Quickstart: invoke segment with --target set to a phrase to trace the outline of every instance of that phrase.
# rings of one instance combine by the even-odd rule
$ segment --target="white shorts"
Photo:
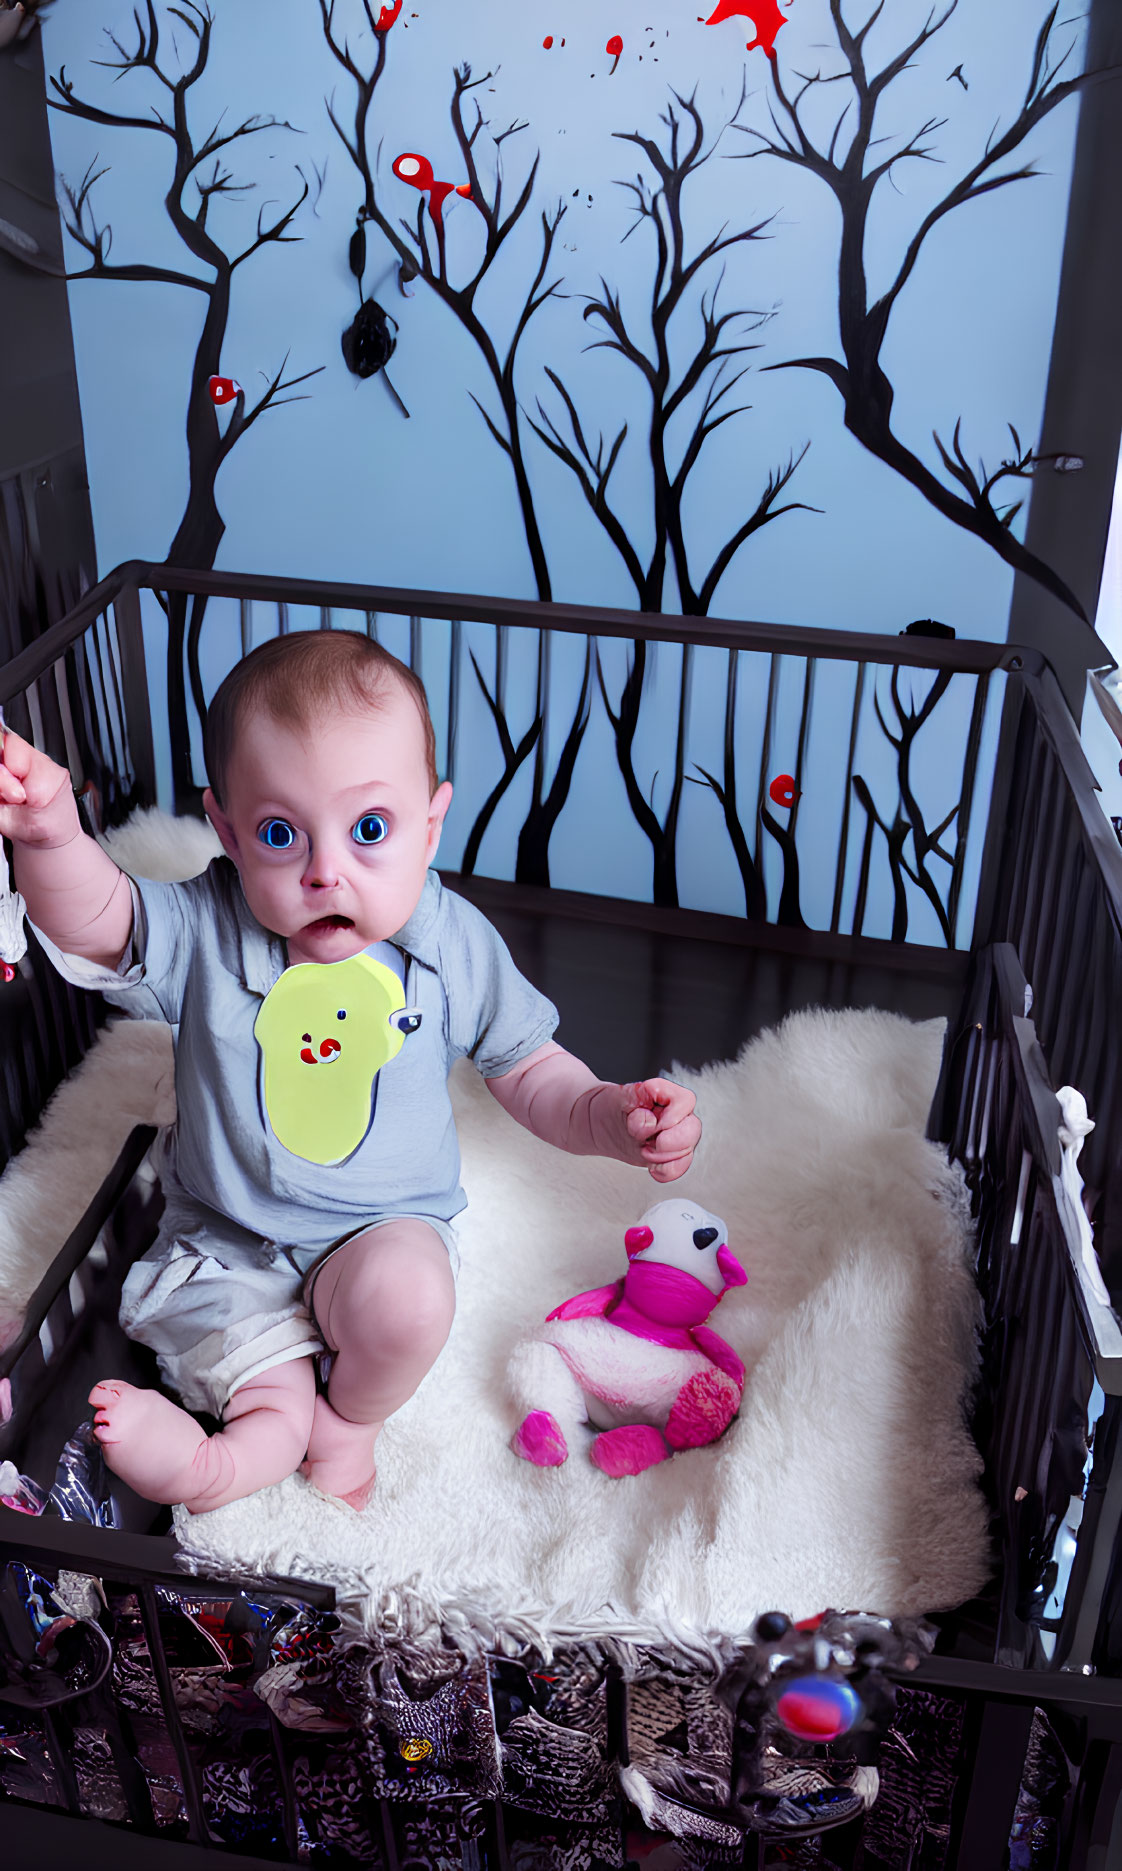
[[[232,1393],[273,1366],[327,1351],[311,1310],[311,1292],[317,1274],[329,1258],[356,1235],[400,1219],[423,1220],[444,1241],[455,1274],[459,1260],[452,1225],[440,1217],[404,1211],[375,1213],[325,1247],[298,1247],[265,1240],[193,1200],[179,1187],[165,1180],[166,1205],[155,1244],[129,1271],[122,1288],[120,1323],[127,1336],[155,1351],[162,1377],[188,1409],[206,1411],[220,1419]]]

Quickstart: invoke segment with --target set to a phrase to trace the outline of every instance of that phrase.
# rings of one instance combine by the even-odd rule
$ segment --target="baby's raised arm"
[[[486,1080],[490,1091],[507,1112],[538,1137],[570,1153],[602,1155],[646,1168],[657,1182],[675,1181],[688,1170],[701,1133],[693,1093],[669,1080],[655,1079],[624,1085],[599,1080],[585,1064],[551,1040],[503,1076]]]
[[[131,941],[133,916],[132,897],[126,876],[98,844],[82,831],[69,773],[10,730],[0,733],[0,834],[13,843],[15,882],[26,903],[30,920],[63,951],[116,969]]]

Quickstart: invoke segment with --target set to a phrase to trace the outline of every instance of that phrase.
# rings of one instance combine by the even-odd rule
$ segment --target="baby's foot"
[[[373,1445],[382,1425],[352,1423],[339,1416],[322,1393],[315,1400],[312,1429],[306,1458],[299,1471],[323,1493],[341,1500],[359,1512],[365,1507],[373,1491],[375,1480]]]
[[[206,1502],[199,1500],[199,1483],[210,1478],[200,1474],[199,1457],[208,1438],[192,1417],[156,1391],[138,1389],[120,1380],[99,1381],[87,1399],[95,1407],[94,1435],[102,1447],[107,1466],[146,1500],[161,1503],[185,1503],[191,1511],[205,1511]]]

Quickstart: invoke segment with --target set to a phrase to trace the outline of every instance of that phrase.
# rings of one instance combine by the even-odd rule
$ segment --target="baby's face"
[[[447,781],[430,797],[422,720],[411,695],[395,686],[378,708],[321,718],[296,729],[262,712],[241,721],[226,780],[225,810],[207,789],[203,804],[239,874],[249,907],[261,924],[286,940],[289,964],[343,961],[399,931],[417,906],[453,791]]]

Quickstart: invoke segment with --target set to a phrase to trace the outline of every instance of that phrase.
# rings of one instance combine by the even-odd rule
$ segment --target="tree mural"
[[[113,229],[94,212],[93,190],[108,170],[91,163],[77,188],[63,181],[65,223],[72,240],[90,256],[90,264],[68,278],[172,284],[199,293],[204,301],[203,321],[192,367],[186,419],[189,489],[185,509],[167,555],[170,564],[206,569],[213,565],[225,528],[216,495],[217,474],[236,445],[265,412],[297,399],[288,393],[319,371],[285,377],[286,357],[251,407],[241,386],[222,379],[217,394],[229,396],[229,414],[222,428],[211,380],[219,379],[235,274],[265,246],[299,239],[290,226],[308,194],[308,184],[297,164],[301,185],[293,201],[270,218],[259,209],[254,236],[234,253],[219,243],[208,217],[214,200],[251,193],[256,184],[236,181],[223,153],[240,140],[274,130],[293,132],[293,126],[272,116],[251,115],[227,130],[220,119],[200,138],[190,122],[191,91],[203,77],[211,54],[213,18],[207,6],[194,0],[167,9],[195,42],[192,62],[161,58],[161,28],[153,0],[145,0],[145,14],[135,11],[136,44],[131,50],[106,29],[114,57],[98,62],[121,77],[145,74],[160,103],[151,103],[148,115],[128,115],[79,97],[64,68],[51,80],[53,108],[97,124],[154,134],[170,143],[171,175],[164,203],[170,223],[200,271],[109,259]],[[193,696],[201,719],[205,717],[205,701],[198,663],[198,643],[206,599],[193,599],[189,624],[187,598],[171,593],[166,602],[169,625],[168,677],[170,722],[176,796],[190,794],[189,732],[183,674],[185,646]]]
[[[667,573],[672,569],[683,614],[706,614],[734,557],[755,533],[787,512],[812,510],[802,501],[779,501],[807,452],[807,445],[771,471],[751,510],[719,549],[703,576],[694,576],[682,512],[689,485],[709,438],[727,422],[747,412],[744,404],[726,402],[748,371],[734,362],[759,347],[751,335],[765,323],[764,315],[743,307],[718,312],[717,301],[724,274],[724,254],[763,237],[768,218],[730,233],[724,228],[690,253],[682,200],[687,183],[711,162],[726,131],[738,123],[746,101],[743,89],[736,108],[709,142],[696,99],[674,93],[660,117],[661,139],[633,131],[613,134],[641,150],[652,174],[616,184],[633,197],[634,220],[625,239],[644,227],[652,234],[654,266],[641,319],[624,310],[621,293],[601,277],[599,294],[587,296],[583,319],[600,334],[587,348],[615,352],[640,376],[646,404],[640,434],[651,472],[650,553],[645,559],[630,527],[610,502],[610,480],[629,435],[626,421],[609,444],[601,431],[593,444],[571,389],[552,367],[546,372],[564,407],[564,418],[552,416],[539,398],[534,432],[576,478],[585,499],[627,567],[641,611],[663,611]],[[653,901],[673,907],[679,902],[676,849],[685,774],[685,744],[694,646],[683,644],[673,770],[664,809],[656,810],[653,781],[645,787],[636,770],[634,748],[648,664],[648,644],[637,639],[624,686],[614,707],[598,664],[599,689],[614,733],[617,759],[632,813],[651,846]],[[740,842],[734,842],[749,902],[759,904],[756,868],[737,826]],[[678,340],[677,324],[690,321],[698,328],[692,352]],[[728,817],[737,817],[718,783],[709,779]]]
[[[777,504],[806,452],[806,446],[772,471],[748,516],[737,526],[700,577],[692,570],[682,511],[688,487],[709,438],[727,422],[745,413],[746,405],[726,402],[748,371],[730,364],[760,347],[747,334],[761,329],[765,316],[742,307],[717,312],[725,254],[762,237],[771,217],[730,233],[723,229],[690,254],[682,201],[686,185],[712,161],[727,130],[739,123],[746,94],[709,144],[696,99],[675,93],[659,120],[665,130],[660,140],[637,131],[613,133],[641,150],[653,175],[616,183],[633,197],[635,218],[624,240],[646,226],[653,239],[654,268],[641,318],[624,311],[621,293],[601,277],[599,294],[587,297],[583,318],[599,334],[586,348],[617,353],[641,378],[647,404],[640,439],[651,466],[651,550],[645,562],[633,530],[612,505],[608,486],[629,434],[626,421],[609,444],[601,432],[594,445],[579,412],[578,401],[556,370],[546,371],[564,406],[564,417],[551,415],[539,399],[535,433],[578,480],[586,501],[627,567],[641,610],[662,612],[667,571],[672,564],[683,614],[706,614],[731,561],[752,535],[785,513],[809,508],[801,501]],[[692,353],[684,356],[676,325],[692,320],[698,329]],[[676,447],[671,432],[683,432]]]
[[[841,215],[837,303],[843,361],[830,357],[799,357],[766,368],[815,370],[829,378],[843,399],[846,426],[868,450],[907,480],[943,516],[988,544],[1012,569],[1029,575],[1086,621],[1080,602],[1058,573],[1030,551],[1011,529],[1023,501],[1001,501],[1005,483],[1027,479],[1042,458],[1025,448],[1012,427],[1013,451],[992,467],[972,464],[962,446],[960,416],[949,447],[936,433],[934,441],[947,478],[941,478],[892,428],[894,388],[881,360],[892,317],[930,235],[946,217],[968,203],[1039,174],[1031,161],[1007,166],[1036,127],[1096,74],[1062,78],[1076,45],[1074,37],[1061,52],[1055,45],[1059,1],[1048,11],[1036,39],[1023,99],[1009,127],[991,134],[976,161],[921,217],[885,290],[870,302],[866,241],[874,194],[905,161],[939,161],[934,139],[948,120],[934,115],[904,137],[884,125],[886,95],[957,12],[958,0],[951,0],[875,71],[867,59],[868,38],[885,11],[884,0],[877,0],[858,29],[848,24],[846,0],[827,0],[839,60],[785,80],[775,50],[769,54],[771,133],[741,123],[733,126],[758,142],[740,157],[770,156],[814,175],[835,196]],[[830,101],[826,130],[816,136],[814,118],[825,97]]]
[[[549,709],[552,636],[547,630],[538,631],[534,714],[528,727],[516,742],[509,725],[504,701],[505,677],[512,637],[526,634],[500,625],[495,628],[495,669],[493,690],[489,687],[475,655],[471,654],[473,671],[496,730],[503,758],[503,771],[482,804],[466,840],[460,868],[465,875],[475,872],[483,839],[500,802],[532,752],[530,806],[517,839],[514,881],[546,887],[550,884],[549,843],[554,828],[568,798],[576,762],[589,720],[592,656],[592,641],[586,643],[581,687],[552,777],[547,781],[545,746],[547,713]]]
[[[336,17],[336,0],[319,0],[324,36],[332,55],[354,83],[354,119],[345,127],[332,97],[327,106],[330,120],[360,178],[363,190],[358,223],[374,223],[397,256],[405,281],[420,277],[450,311],[477,347],[493,386],[498,409],[490,411],[474,397],[489,433],[511,464],[538,597],[548,602],[553,592],[524,450],[523,421],[516,380],[519,349],[534,315],[559,291],[561,279],[548,280],[556,236],[566,209],[560,202],[540,215],[541,241],[527,263],[515,237],[533,198],[540,160],[537,152],[524,167],[519,181],[508,189],[504,144],[529,126],[517,120],[493,133],[476,95],[491,84],[493,72],[476,77],[466,62],[454,70],[450,121],[468,180],[463,186],[486,228],[482,254],[476,265],[454,281],[449,271],[444,207],[454,187],[434,180],[427,159],[409,153],[397,158],[392,188],[399,196],[403,180],[420,192],[414,219],[397,218],[380,188],[376,157],[370,150],[370,115],[375,93],[387,70],[389,36],[400,9],[381,6],[376,13],[370,0],[361,0],[362,11],[374,36],[375,50],[365,70]],[[514,310],[506,334],[497,338],[478,307],[486,282],[502,283],[501,302]]]
[[[976,683],[961,797],[931,830],[927,826],[912,772],[912,755],[916,739],[951,685],[951,671],[934,672],[925,697],[906,701],[901,692],[901,670],[895,666],[890,676],[889,691],[896,727],[890,726],[879,695],[874,692],[873,703],[877,721],[896,756],[898,798],[891,822],[878,811],[867,779],[855,772],[850,783],[867,817],[854,915],[854,930],[860,933],[866,906],[874,832],[878,828],[885,839],[893,896],[892,941],[906,941],[908,925],[907,878],[932,906],[945,945],[952,948],[960,888],[966,824],[972,799],[976,759],[989,685],[984,679]],[[930,858],[939,858],[947,867],[944,891],[929,866]],[[960,823],[955,851],[946,851],[942,842],[957,819]]]
[[[468,181],[459,187],[435,180],[428,158],[406,151],[393,160],[391,190],[410,183],[420,194],[414,219],[393,218],[370,145],[370,108],[387,69],[389,36],[401,10],[361,0],[362,14],[375,39],[372,53],[363,66],[337,16],[337,0],[318,0],[324,36],[334,58],[353,82],[354,118],[345,126],[333,98],[327,104],[330,120],[360,178],[364,195],[357,215],[360,230],[373,223],[398,259],[403,283],[420,279],[445,305],[475,344],[491,380],[496,401],[490,410],[472,394],[490,436],[510,462],[537,593],[542,602],[552,599],[552,583],[525,452],[524,415],[517,383],[518,353],[533,318],[560,290],[561,278],[548,279],[565,207],[560,201],[540,213],[540,236],[527,261],[516,235],[531,206],[541,158],[535,152],[511,183],[504,146],[529,126],[517,120],[493,132],[478,99],[491,83],[492,71],[477,77],[466,62],[453,70],[450,112],[455,141]],[[516,881],[549,884],[549,839],[570,791],[574,766],[588,721],[591,652],[575,713],[551,777],[547,772],[544,731],[549,659],[548,633],[539,633],[537,652],[537,709],[526,731],[515,738],[504,714],[502,673],[511,633],[498,629],[494,688],[490,689],[474,656],[474,672],[497,732],[503,766],[470,831],[461,863],[465,873],[474,872],[484,835],[503,798],[532,752],[531,804],[517,843]],[[467,194],[485,229],[482,252],[475,265],[454,278],[449,266],[444,208],[450,194]],[[501,281],[508,322],[503,336],[493,333],[478,305],[487,284]]]

